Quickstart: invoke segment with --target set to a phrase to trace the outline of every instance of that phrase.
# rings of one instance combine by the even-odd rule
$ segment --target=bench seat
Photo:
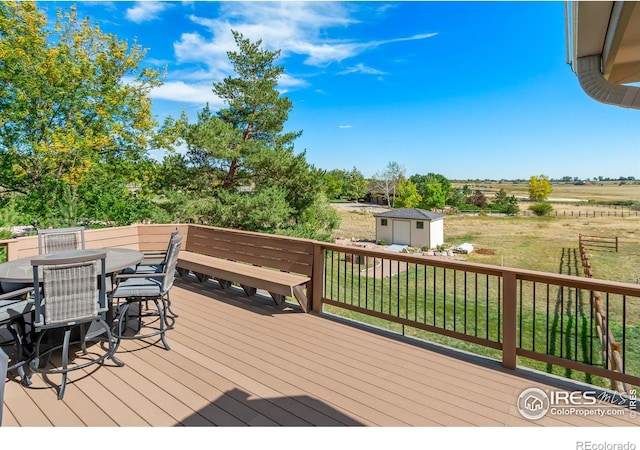
[[[240,284],[247,295],[254,295],[257,289],[267,290],[277,304],[282,304],[286,296],[294,297],[305,312],[308,312],[308,299],[303,289],[311,281],[310,277],[225,259],[183,250],[179,252],[177,266],[181,271],[192,271],[200,281],[204,282],[209,277],[216,279],[224,289],[232,282]]]

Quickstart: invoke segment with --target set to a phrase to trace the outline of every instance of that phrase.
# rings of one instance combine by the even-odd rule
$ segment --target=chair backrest
[[[174,281],[178,257],[184,235],[178,232],[176,233],[172,233],[169,243],[165,260],[166,262],[163,268],[163,273],[165,274],[162,285],[162,292],[167,292],[172,286]]]
[[[72,227],[70,228],[42,229],[38,229],[38,247],[40,255],[67,251],[78,250],[80,244],[80,249],[85,249],[84,227]]]
[[[35,302],[35,326],[41,326],[61,325],[81,321],[87,321],[98,317],[101,312],[106,310],[106,301],[105,288],[106,284],[105,269],[106,253],[92,250],[65,252],[37,258],[32,258],[31,262],[33,266]]]
[[[176,229],[172,231],[170,235],[170,239],[168,243],[167,249],[165,253],[164,258],[161,264],[165,266],[168,262],[169,255],[171,247],[173,244],[173,242],[176,237],[180,232],[178,228],[176,228]]]

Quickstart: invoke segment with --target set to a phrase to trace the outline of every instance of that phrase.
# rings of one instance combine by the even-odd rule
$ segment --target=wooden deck
[[[537,422],[522,418],[516,408],[516,399],[525,388],[534,387],[551,390],[576,388],[572,384],[524,370],[506,371],[498,363],[411,343],[315,314],[304,314],[292,306],[276,307],[270,298],[257,296],[248,298],[240,291],[222,291],[215,282],[200,283],[188,279],[177,280],[172,292],[173,309],[180,316],[175,329],[167,334],[172,351],[134,341],[124,341],[118,356],[126,365],[122,368],[106,365],[81,374],[71,374],[64,400],[58,401],[54,390],[37,374],[30,389],[8,379],[5,395],[3,426],[330,426],[637,426],[637,420],[629,418],[628,410],[623,417],[547,416]]]

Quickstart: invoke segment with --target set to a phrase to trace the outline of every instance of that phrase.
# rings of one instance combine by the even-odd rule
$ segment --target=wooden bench
[[[258,289],[267,291],[278,305],[282,304],[287,296],[295,298],[306,313],[310,308],[308,296],[311,286],[311,277],[313,265],[313,241],[265,234],[240,231],[213,227],[190,225],[186,245],[179,255],[177,265],[179,272],[183,275],[190,271],[203,283],[210,278],[216,279],[222,288],[226,289],[233,283],[239,284],[248,296],[254,295]]]

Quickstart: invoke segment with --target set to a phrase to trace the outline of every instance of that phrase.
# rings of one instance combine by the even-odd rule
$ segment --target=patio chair
[[[179,229],[177,228],[171,232],[166,251],[153,251],[143,252],[144,256],[144,260],[134,268],[128,268],[123,271],[124,274],[138,273],[139,274],[149,274],[162,273],[163,268],[168,263],[167,258],[169,254],[169,249],[175,236],[179,234]],[[166,313],[173,318],[178,318],[178,315],[171,310],[171,303],[167,294],[167,308]],[[148,301],[146,301],[145,306],[148,310]]]
[[[34,352],[30,367],[34,372],[48,374],[62,374],[62,380],[59,388],[58,399],[63,398],[67,381],[67,372],[83,369],[93,364],[101,363],[106,359],[110,359],[118,366],[124,365],[113,357],[116,349],[116,343],[112,337],[110,328],[102,317],[107,310],[105,286],[106,281],[105,270],[106,253],[90,250],[85,251],[65,252],[31,259],[35,287],[42,286],[34,291],[34,307],[35,313],[34,330],[37,335]],[[86,339],[86,327],[94,321],[104,328],[104,333],[89,340],[106,340],[108,344],[107,350],[83,363],[79,363],[69,366],[69,356],[71,341],[71,332],[76,326],[80,327],[79,341],[83,354],[87,356]],[[49,342],[47,350],[41,351],[43,336],[49,336],[48,342],[56,338],[52,331],[61,329],[65,331],[62,344]],[[62,348],[60,367],[47,368],[49,359],[52,353]],[[45,361],[41,364],[43,357]]]
[[[0,329],[4,329],[8,332],[0,343],[0,350],[4,350],[9,358],[7,369],[8,371],[17,370],[22,382],[27,385],[31,384],[29,375],[24,371],[24,367],[27,363],[31,353],[27,350],[27,339],[25,315],[31,314],[34,308],[34,302],[31,293],[33,290],[33,286],[29,286],[6,293],[0,294]]]
[[[174,282],[178,256],[183,238],[182,233],[174,233],[170,240],[166,257],[166,263],[162,265],[160,273],[123,273],[116,276],[116,286],[112,294],[112,299],[124,299],[123,303],[118,305],[116,312],[117,316],[117,323],[114,335],[118,340],[125,339],[144,339],[159,336],[165,348],[171,350],[165,338],[165,333],[174,327],[176,317],[170,310],[169,292]],[[137,312],[134,317],[138,318],[138,326],[135,335],[125,334],[128,323],[129,309],[134,303],[137,307]],[[152,312],[142,310],[141,302],[153,301],[157,310]],[[144,324],[141,319],[155,317],[158,319]],[[137,334],[145,328],[149,328],[153,331]]]
[[[171,232],[168,244],[166,250],[160,251],[147,251],[143,252],[144,258],[142,262],[134,269],[125,269],[124,273],[161,273],[164,265],[167,265],[167,257],[172,239],[181,232],[177,228]]]
[[[43,229],[38,229],[38,245],[39,255],[82,249],[85,249],[84,227],[73,227],[69,228]]]

